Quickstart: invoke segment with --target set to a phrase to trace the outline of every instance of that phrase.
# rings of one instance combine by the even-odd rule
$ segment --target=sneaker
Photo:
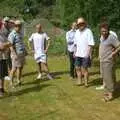
[[[39,75],[38,74],[37,79],[41,79],[42,75],[40,72]]]
[[[49,74],[47,74],[47,76],[49,80],[53,80],[52,76]]]
[[[12,79],[8,76],[5,76],[4,80],[6,80],[10,81]]]
[[[104,90],[105,88],[103,85],[95,88],[97,89],[95,90]]]

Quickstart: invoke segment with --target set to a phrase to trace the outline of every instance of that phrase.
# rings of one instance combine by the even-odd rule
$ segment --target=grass
[[[94,60],[94,64],[90,70],[90,87],[88,88],[83,87],[85,86],[78,87],[74,85],[72,80],[69,79],[68,68],[68,61],[67,57],[63,56],[52,56],[48,59],[50,70],[53,74],[55,78],[55,79],[50,81],[46,79],[46,77],[42,78],[44,79],[40,81],[35,80],[35,79],[37,75],[36,69],[36,65],[33,59],[30,57],[27,58],[27,63],[24,69],[23,80],[23,86],[21,87],[17,87],[12,94],[12,95],[7,94],[4,98],[0,99],[0,120],[119,120],[120,112],[120,100],[119,95],[114,101],[108,102],[110,103],[105,103],[101,100],[103,91],[96,91],[95,89],[96,85],[99,85],[99,68],[98,61]],[[120,73],[119,67],[117,70],[117,79],[118,81],[120,77],[119,73]]]

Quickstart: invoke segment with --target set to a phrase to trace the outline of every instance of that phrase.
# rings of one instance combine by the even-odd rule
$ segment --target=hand
[[[112,57],[115,57],[116,53],[114,50],[112,53]]]
[[[14,59],[17,60],[18,58],[17,54],[16,56],[15,54]]]
[[[48,50],[47,48],[45,51],[44,49],[45,55],[48,51]]]
[[[75,58],[75,52],[73,55],[73,58]]]

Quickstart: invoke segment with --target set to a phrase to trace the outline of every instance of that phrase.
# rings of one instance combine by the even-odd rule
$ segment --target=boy
[[[49,73],[47,62],[47,54],[50,43],[50,39],[47,35],[47,34],[42,31],[42,27],[41,24],[37,24],[36,27],[36,33],[33,33],[31,37],[29,39],[30,43],[32,44],[34,53],[34,57],[38,65],[39,69],[39,73],[37,79],[41,79],[42,75],[42,69],[41,69],[43,65],[44,71],[47,75],[47,76],[50,80],[53,79]],[[48,41],[47,47],[46,45],[46,41]]]

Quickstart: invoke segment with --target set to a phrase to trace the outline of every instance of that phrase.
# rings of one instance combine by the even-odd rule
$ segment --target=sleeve
[[[120,42],[117,37],[113,36],[112,35],[111,41],[111,45],[112,43],[113,47],[117,48],[120,44]]]
[[[30,42],[34,41],[33,40],[33,36],[35,35],[32,34],[29,39]]]
[[[44,36],[46,40],[49,40],[51,38],[45,33],[44,32]]]
[[[77,34],[75,33],[74,41],[74,45],[77,45],[77,38],[76,40],[77,36],[76,38]]]
[[[67,32],[66,35],[66,40],[68,44],[69,38],[69,32]]]
[[[10,33],[8,37],[8,41],[12,44],[14,44],[14,40],[15,38],[13,34],[14,33]]]
[[[93,34],[91,30],[88,31],[88,37],[87,35],[88,41],[88,45],[93,46],[95,45],[94,40]]]

